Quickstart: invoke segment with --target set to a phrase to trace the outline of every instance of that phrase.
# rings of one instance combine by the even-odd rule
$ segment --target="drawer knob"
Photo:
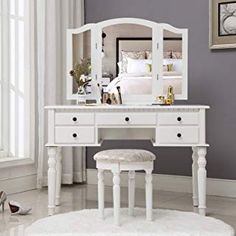
[[[129,121],[129,117],[125,117],[125,121],[128,122]]]
[[[75,123],[77,121],[77,117],[73,117],[72,119]]]
[[[73,133],[72,135],[75,139],[77,137],[77,133]]]
[[[181,117],[178,117],[177,120],[178,121],[180,122],[182,119]]]
[[[181,133],[178,133],[177,136],[179,138],[181,138],[182,134],[181,136]]]

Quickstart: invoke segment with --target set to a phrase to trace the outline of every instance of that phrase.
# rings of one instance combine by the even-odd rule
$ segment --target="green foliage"
[[[88,79],[89,76],[91,72],[91,59],[89,58],[84,58],[86,59],[81,59],[81,61],[80,63],[76,63],[73,68],[70,72],[70,74],[76,82],[78,85],[78,87],[82,86],[86,86],[91,80],[92,79]]]

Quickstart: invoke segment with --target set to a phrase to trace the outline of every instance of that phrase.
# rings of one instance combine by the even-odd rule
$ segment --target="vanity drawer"
[[[95,132],[94,127],[55,127],[55,143],[63,143],[82,144],[91,144],[95,142]]]
[[[77,113],[69,112],[67,113],[56,113],[55,116],[55,125],[93,125],[94,123],[94,114],[92,113]]]
[[[157,130],[157,142],[161,144],[181,144],[198,143],[199,141],[199,129],[200,128],[192,126],[194,127],[159,127]]]
[[[198,116],[199,118],[199,113],[197,112],[170,112],[172,113],[166,112],[161,112],[163,113],[158,113],[158,124],[161,125],[198,125],[199,121]]]
[[[143,125],[155,125],[156,123],[156,114],[154,113],[123,113],[115,112],[113,113],[98,113],[96,116],[96,121],[98,125]]]

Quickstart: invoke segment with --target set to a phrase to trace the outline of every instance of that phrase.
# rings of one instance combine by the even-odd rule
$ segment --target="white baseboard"
[[[177,192],[181,192],[192,193],[192,178],[188,176],[167,175],[159,174],[153,174],[153,189],[156,190],[172,191]],[[211,178],[207,178],[207,194],[210,195],[229,197],[236,197],[236,180],[219,179]],[[87,169],[87,184],[97,184],[97,169]],[[136,175],[136,188],[144,188],[144,173],[137,172]],[[106,186],[112,186],[112,174],[109,172],[105,172],[105,176],[104,180]],[[128,185],[127,176],[127,172],[123,172],[121,175],[121,187],[127,187]]]
[[[30,175],[14,177],[12,178],[8,178],[0,179],[0,190],[2,190],[6,192],[8,194],[17,193],[26,191],[36,189],[36,185],[37,175],[35,174],[30,174]]]
[[[86,176],[86,172],[73,172],[73,176],[72,174],[62,174],[62,184],[67,184],[78,183],[85,182]],[[43,178],[43,182],[42,186],[47,186],[48,184],[48,179],[46,174]],[[40,188],[39,186],[38,188]]]

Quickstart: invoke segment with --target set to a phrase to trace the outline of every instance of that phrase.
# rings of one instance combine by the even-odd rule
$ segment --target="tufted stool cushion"
[[[154,161],[156,158],[156,156],[152,153],[146,150],[138,149],[114,149],[110,150],[106,150],[99,152],[94,155],[94,160],[104,161],[113,162],[111,163],[124,162],[137,162]]]

